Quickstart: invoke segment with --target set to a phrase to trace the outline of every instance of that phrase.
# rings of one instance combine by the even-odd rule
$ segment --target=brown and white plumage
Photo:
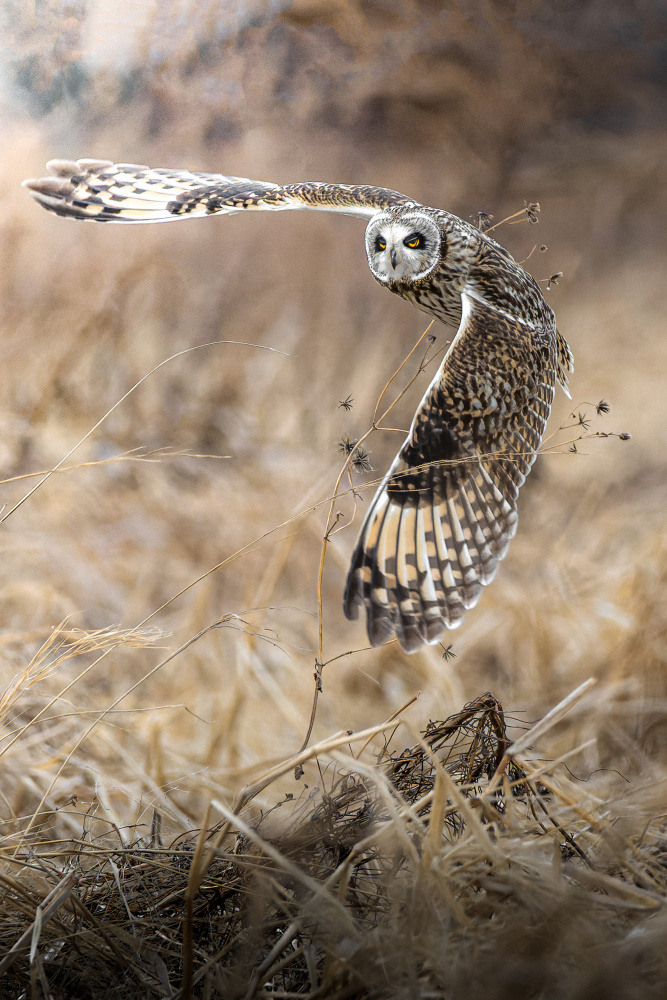
[[[458,331],[418,408],[409,435],[369,507],[352,558],[344,597],[345,614],[352,620],[365,608],[369,640],[376,646],[395,636],[408,652],[439,641],[445,628],[455,628],[494,576],[517,526],[517,496],[539,450],[558,380],[567,393],[567,373],[573,370],[572,356],[536,283],[499,244],[452,214],[423,206],[396,191],[365,185],[343,185],[307,182],[282,186],[236,177],[89,160],[50,162],[52,177],[23,182],[34,197],[55,214],[94,221],[144,223],[253,210],[319,210],[359,216],[367,220],[366,247],[369,266],[377,282]]]
[[[354,554],[345,597],[346,615],[354,618],[358,604],[366,604],[370,642],[380,644],[395,633],[408,651],[439,639],[444,627],[454,628],[460,624],[465,610],[476,604],[483,586],[491,581],[517,527],[517,494],[536,457],[553,399],[555,380],[554,337],[547,331],[537,335],[535,330],[463,292],[462,321],[457,335],[417,410],[409,436],[370,506]]]
[[[24,181],[23,185],[45,207],[58,215],[101,222],[147,223],[172,221],[218,214],[233,214],[245,210],[318,210],[371,218],[387,205],[408,203],[409,199],[397,192],[365,185],[352,186],[318,183],[300,183],[283,186],[272,183],[236,177],[174,169],[156,169],[134,164],[115,164],[110,161],[82,159],[77,161],[53,160],[46,165],[54,176]]]

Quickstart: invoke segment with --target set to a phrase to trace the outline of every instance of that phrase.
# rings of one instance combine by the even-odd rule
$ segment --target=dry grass
[[[2,997],[106,998],[177,996],[221,996],[578,998],[663,996],[665,980],[664,788],[667,775],[667,545],[664,512],[667,413],[664,398],[664,89],[651,55],[651,13],[644,24],[647,49],[617,42],[608,4],[584,3],[565,31],[520,4],[513,18],[488,3],[475,18],[464,3],[443,19],[426,4],[295,4],[283,14],[257,9],[248,22],[202,3],[178,41],[171,27],[180,14],[165,0],[124,54],[105,55],[104,3],[63,8],[55,2],[35,7],[7,4],[13,38],[2,105],[0,452],[0,759],[0,916]],[[539,226],[503,226],[496,235],[529,265],[539,279],[566,272],[547,293],[576,357],[572,407],[562,396],[549,425],[556,432],[522,493],[519,532],[494,584],[445,645],[407,658],[395,644],[369,651],[362,627],[343,621],[340,596],[361,508],[398,447],[395,431],[375,431],[362,443],[376,472],[346,471],[332,503],[343,461],[338,442],[366,435],[383,388],[424,333],[422,318],[372,284],[355,221],[293,213],[142,228],[79,226],[48,217],[28,200],[18,183],[58,156],[95,155],[287,180],[303,177],[384,183],[469,217],[482,209],[501,219],[535,198],[542,204]],[[387,422],[405,428],[449,333],[437,327],[424,372],[422,343],[391,386],[382,408],[403,392]],[[533,725],[591,676],[597,685],[547,728]],[[310,750],[295,758],[309,727],[316,661],[325,664]],[[627,432],[632,441],[579,439],[582,434]],[[612,413],[594,413],[603,396]]]
[[[321,789],[285,797],[249,824],[222,802],[213,799],[198,839],[180,836],[166,846],[157,812],[152,827],[129,845],[90,816],[79,838],[41,845],[36,855],[14,857],[2,879],[6,901],[0,931],[5,953],[0,972],[18,996],[24,979],[18,970],[28,957],[33,991],[68,997],[143,996],[304,997],[472,996],[585,996],[612,990],[614,996],[660,996],[664,981],[665,834],[663,821],[649,820],[639,836],[624,836],[617,827],[636,794],[603,800],[562,777],[563,762],[580,756],[582,747],[538,767],[525,754],[587,694],[589,681],[512,745],[507,736],[502,706],[487,693],[443,723],[431,723],[414,746],[395,753],[400,721],[330,739],[274,769],[253,790],[271,788],[277,776],[311,760],[320,770]],[[366,749],[373,735],[394,730],[376,762]]]

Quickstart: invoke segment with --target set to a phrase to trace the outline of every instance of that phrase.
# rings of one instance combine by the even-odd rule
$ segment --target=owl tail
[[[371,504],[355,548],[345,590],[344,608],[347,619],[357,619],[360,605],[366,608],[368,636],[375,647],[396,636],[405,651],[414,652],[424,643],[436,645],[445,629],[459,627],[465,611],[477,603],[483,587],[490,583],[517,527],[516,497],[520,483],[513,481],[511,475],[499,465],[492,472],[477,460],[469,471],[462,471],[457,484],[448,483],[447,496],[442,496],[442,477],[431,468],[431,487],[417,496],[388,489],[389,480],[400,483],[401,463],[395,463]],[[505,495],[499,488],[501,481]]]

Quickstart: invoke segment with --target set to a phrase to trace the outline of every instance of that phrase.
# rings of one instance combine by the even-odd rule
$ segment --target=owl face
[[[366,231],[365,243],[369,266],[375,278],[385,285],[412,283],[427,277],[440,261],[441,234],[433,220],[425,213],[411,211],[397,216],[384,213],[371,219]]]

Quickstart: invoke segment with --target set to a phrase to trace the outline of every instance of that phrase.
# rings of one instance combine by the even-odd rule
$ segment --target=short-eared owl
[[[538,286],[503,247],[471,225],[442,210],[428,208],[395,191],[369,186],[303,182],[284,186],[242,178],[83,159],[75,162],[56,160],[47,165],[54,177],[24,182],[32,195],[51,212],[77,219],[110,222],[147,223],[250,210],[319,210],[366,218],[365,246],[371,273],[381,285],[458,331],[419,406],[406,440],[370,504],[357,541],[345,589],[344,607],[347,618],[356,619],[360,605],[365,608],[369,638],[374,647],[395,636],[407,652],[438,642],[445,628],[459,626],[465,610],[477,604],[482,587],[491,581],[517,527],[517,495],[535,459],[550,411],[557,379],[567,393],[567,373],[573,370],[572,355]]]

